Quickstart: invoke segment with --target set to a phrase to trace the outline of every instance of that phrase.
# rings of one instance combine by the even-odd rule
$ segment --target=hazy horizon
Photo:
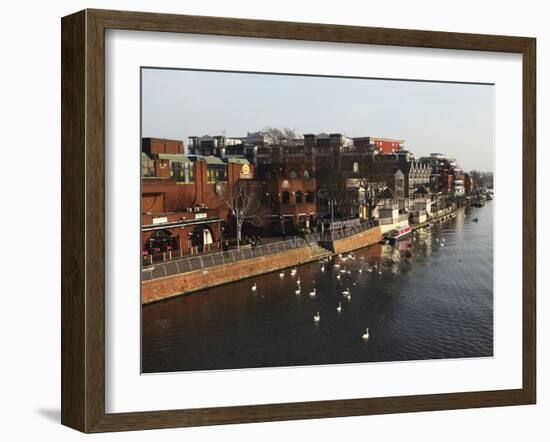
[[[241,137],[269,126],[293,129],[299,137],[306,133],[336,132],[351,137],[372,136],[406,140],[403,147],[419,157],[435,152],[447,154],[455,158],[465,171],[475,170],[493,172],[494,85],[332,77],[325,77],[146,68],[142,70],[142,136],[183,140],[187,147],[189,136],[216,135],[224,134],[230,137]]]

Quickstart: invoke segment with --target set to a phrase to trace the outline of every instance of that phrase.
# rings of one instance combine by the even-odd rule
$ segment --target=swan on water
[[[313,288],[311,292],[308,294],[311,296],[315,296],[316,294],[316,288]]]
[[[340,301],[336,309],[339,314],[342,310],[341,302]]]
[[[301,289],[299,288],[298,288],[295,290],[295,294],[298,295],[301,293]]]
[[[340,274],[339,274],[336,276],[337,280],[340,280],[341,278]]]
[[[313,321],[316,323],[320,322],[320,312],[317,312],[313,317]]]
[[[255,282],[251,288],[252,291],[256,291],[257,289],[257,285]]]
[[[282,270],[279,274],[279,277],[282,278],[285,276],[284,270],[283,272]]]
[[[370,335],[369,332],[369,328],[366,328],[365,332],[362,336],[362,339],[366,341],[368,340]]]
[[[350,295],[350,291],[348,287],[346,290],[342,291],[342,293],[345,297],[346,296]]]

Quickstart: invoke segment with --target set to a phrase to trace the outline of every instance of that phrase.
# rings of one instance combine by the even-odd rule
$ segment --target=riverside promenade
[[[256,276],[320,260],[336,254],[343,253],[373,245],[382,240],[381,229],[375,220],[345,229],[329,232],[323,235],[318,234],[308,235],[304,238],[298,237],[284,241],[212,254],[194,256],[157,264],[142,268],[142,305]]]

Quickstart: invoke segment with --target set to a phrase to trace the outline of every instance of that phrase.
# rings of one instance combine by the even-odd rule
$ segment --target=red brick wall
[[[144,138],[142,141],[142,151],[148,154],[168,153],[169,154],[183,154],[184,150],[183,141],[179,140],[160,139],[152,138]]]
[[[377,243],[382,240],[382,236],[380,226],[363,232],[341,240],[334,241],[334,253],[344,253],[353,250],[369,246]]]
[[[142,303],[145,304],[215,286],[293,266],[311,261],[310,247],[302,247],[274,255],[254,258],[220,266],[210,267],[206,274],[201,271],[196,271],[156,280],[142,282]]]

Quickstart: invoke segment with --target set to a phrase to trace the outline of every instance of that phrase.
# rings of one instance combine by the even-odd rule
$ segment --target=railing
[[[203,269],[205,272],[207,268],[218,265],[222,265],[256,257],[268,255],[307,246],[306,240],[297,237],[289,240],[250,247],[243,247],[239,250],[233,250],[210,254],[193,256],[161,263],[142,268],[142,280],[151,280]]]

